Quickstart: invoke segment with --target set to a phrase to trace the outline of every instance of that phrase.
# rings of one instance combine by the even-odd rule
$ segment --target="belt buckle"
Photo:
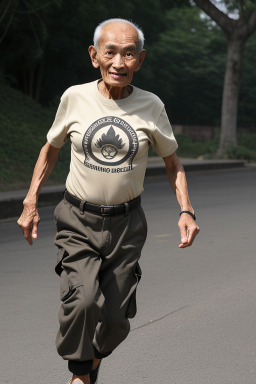
[[[113,214],[113,207],[109,206],[101,206],[100,209],[101,214],[104,216],[110,215]]]

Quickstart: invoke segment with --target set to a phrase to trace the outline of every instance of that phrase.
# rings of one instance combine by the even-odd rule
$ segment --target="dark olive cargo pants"
[[[138,263],[147,233],[147,226],[145,217],[141,207],[136,208],[125,214],[109,216],[103,216],[86,211],[82,212],[64,199],[57,206],[55,210],[55,216],[57,231],[55,242],[59,249],[56,271],[60,276],[60,294],[62,303],[59,312],[60,327],[56,339],[56,344],[58,352],[64,359],[69,360],[69,368],[73,373],[81,375],[90,372],[93,358],[102,358],[108,356],[127,336],[130,329],[129,319],[136,315],[136,289],[141,276],[141,271]]]

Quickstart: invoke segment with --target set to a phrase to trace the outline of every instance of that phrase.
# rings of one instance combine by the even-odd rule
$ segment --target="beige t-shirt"
[[[155,95],[133,86],[133,91],[128,97],[118,100],[107,99],[99,91],[97,85],[98,80],[90,83],[74,86],[67,89],[63,95],[53,124],[47,135],[48,142],[53,146],[60,149],[69,138],[71,142],[71,157],[70,170],[66,182],[66,188],[72,194],[86,201],[97,204],[110,205],[126,202],[140,195],[143,191],[143,185],[147,162],[149,145],[151,144],[157,154],[163,157],[173,154],[178,147],[162,101]]]

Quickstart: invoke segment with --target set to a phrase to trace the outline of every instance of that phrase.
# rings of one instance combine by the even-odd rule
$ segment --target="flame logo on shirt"
[[[108,134],[102,134],[101,138],[97,140],[95,144],[96,146],[97,147],[101,149],[101,152],[103,156],[107,159],[112,159],[117,155],[118,151],[118,150],[123,148],[125,144],[123,142],[122,138],[117,134],[115,132],[112,126],[112,124],[107,133]]]
[[[86,130],[84,134],[82,143],[85,156],[84,163],[85,166],[93,170],[101,172],[113,173],[130,172],[133,168],[133,160],[138,151],[139,145],[138,137],[136,131],[124,120],[119,117],[113,116],[103,116],[91,124]]]

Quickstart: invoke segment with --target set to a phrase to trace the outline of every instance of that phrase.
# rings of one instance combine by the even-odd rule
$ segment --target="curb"
[[[23,201],[28,190],[19,190],[21,191],[5,192],[0,192],[0,220],[19,217],[23,209]],[[227,160],[207,160],[185,159],[179,159],[183,165],[186,172],[215,170],[240,168],[245,166],[245,161]],[[47,186],[43,187],[39,197],[38,207],[55,205],[58,202],[63,198],[63,193],[65,189],[65,185]],[[154,158],[149,158],[148,165],[146,171],[146,177],[158,176],[166,174],[164,162],[161,159],[156,157]]]
[[[185,172],[202,171],[226,169],[239,168],[245,167],[245,161],[239,160],[207,160],[187,159],[179,158],[184,168]],[[162,175],[166,174],[165,166],[162,160],[159,160],[159,158],[149,158],[149,162],[146,171],[146,176],[155,176]]]

